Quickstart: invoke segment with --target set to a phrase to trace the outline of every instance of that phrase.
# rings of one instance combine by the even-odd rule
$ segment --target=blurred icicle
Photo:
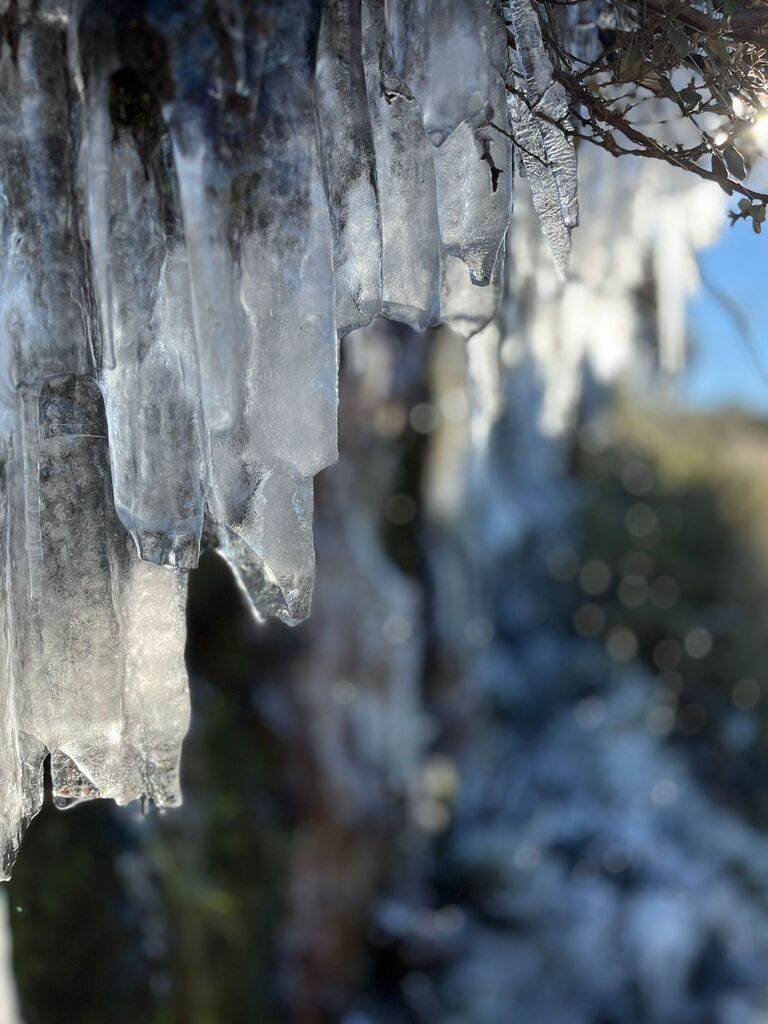
[[[578,191],[576,150],[568,135],[569,117],[567,98],[564,89],[553,77],[553,67],[544,45],[537,13],[530,0],[505,0],[504,10],[514,36],[516,48],[511,51],[512,67],[510,79],[509,110],[513,133],[532,193],[534,205],[553,260],[560,271],[565,275],[571,246],[571,231],[578,223]]]
[[[487,70],[487,97],[481,113],[459,125],[434,153],[434,158],[441,243],[441,297],[440,320],[466,339],[483,328],[497,312],[501,297],[504,274],[504,243],[511,215],[514,191],[514,163],[508,114],[505,81],[509,66],[505,30],[499,8],[495,4],[484,14],[488,30],[485,51]]]
[[[652,227],[648,227],[652,263],[657,284],[656,315],[658,358],[661,369],[672,378],[685,370],[687,358],[688,330],[687,309],[681,297],[691,297],[701,284],[697,252],[714,242],[723,225],[725,200],[721,193],[719,203],[712,200],[718,191],[708,183],[700,182],[692,187],[682,174],[676,176],[676,188],[663,188],[661,176],[657,170],[657,186],[654,201],[658,211]],[[638,221],[643,217],[638,210]]]
[[[498,312],[503,287],[505,256],[503,246],[496,259],[490,280],[486,286],[478,286],[472,282],[466,265],[457,258],[445,253],[442,262],[441,301],[441,321],[462,337],[468,340],[488,325]]]

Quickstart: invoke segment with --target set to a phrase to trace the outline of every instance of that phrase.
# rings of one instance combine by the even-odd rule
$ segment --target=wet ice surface
[[[187,572],[196,566],[202,542],[228,560],[257,614],[295,623],[309,614],[314,572],[312,533],[313,477],[336,459],[338,338],[381,315],[421,328],[443,321],[467,339],[493,319],[502,294],[504,242],[513,202],[513,131],[530,133],[551,162],[540,183],[528,168],[546,233],[563,263],[562,240],[575,222],[571,151],[505,99],[512,69],[499,0],[451,1],[436,15],[422,0],[267,0],[257,5],[180,0],[121,2],[42,0],[18,14],[0,49],[0,499],[3,513],[0,841],[3,876],[9,873],[25,824],[41,807],[43,759],[49,755],[57,805],[106,795],[122,803],[145,796],[161,807],[179,802],[178,760],[188,718],[183,617]],[[508,14],[518,35],[518,66],[534,104],[557,115],[560,101],[526,4],[512,3]]]

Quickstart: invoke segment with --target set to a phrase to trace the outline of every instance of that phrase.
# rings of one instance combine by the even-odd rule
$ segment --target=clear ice
[[[512,64],[509,82],[509,117],[519,156],[530,184],[532,197],[545,239],[557,268],[565,275],[571,246],[571,232],[578,222],[577,165],[575,148],[571,137],[567,97],[564,88],[553,76],[553,66],[544,44],[537,12],[531,0],[504,0],[504,11],[517,45],[510,51]]]
[[[391,44],[394,71],[408,86],[423,112],[423,124],[429,138],[435,146],[441,146],[459,124],[478,116],[487,105],[492,71],[488,50],[495,45],[494,29],[503,46],[504,37],[493,23],[492,6],[487,0],[443,0],[438,7],[429,0],[385,0],[386,22]]]
[[[439,8],[419,0],[21,0],[0,6],[5,21],[0,46],[0,500],[3,515],[0,707],[0,870],[8,877],[25,826],[41,806],[45,758],[58,807],[105,795],[123,804],[142,797],[163,808],[179,803],[178,764],[189,715],[184,656],[185,584],[203,545],[227,559],[256,615],[296,623],[309,614],[314,574],[312,531],[313,477],[337,458],[339,338],[382,315],[421,329],[443,322],[468,339],[493,320],[501,300],[505,243],[513,199],[514,136],[543,161],[525,165],[545,232],[562,266],[575,216],[574,151],[549,121],[564,116],[562,100],[528,0],[450,0]],[[524,90],[531,106],[507,97],[511,81]],[[518,49],[508,49],[506,19]]]
[[[316,70],[316,100],[325,184],[333,235],[334,271],[336,290],[336,324],[340,336],[367,325],[382,311],[382,243],[374,143],[366,93],[362,49],[362,23],[361,0],[326,0],[323,4]]]

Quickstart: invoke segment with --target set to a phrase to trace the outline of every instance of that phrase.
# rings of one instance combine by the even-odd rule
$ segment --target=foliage
[[[536,0],[542,30],[556,73],[570,100],[570,121],[558,124],[567,135],[601,147],[616,156],[631,154],[664,161],[719,184],[730,195],[739,194],[738,209],[731,213],[732,220],[749,219],[758,234],[765,219],[768,195],[755,186],[752,174],[768,124],[768,2],[759,0],[737,5],[731,0],[700,2],[680,0],[608,0],[600,6],[591,0]],[[584,51],[578,30],[587,26],[591,18],[599,41],[598,53]],[[537,107],[536,113],[547,120],[547,113]],[[509,90],[520,96],[513,81]]]
[[[573,577],[574,626],[578,634],[602,641],[612,661],[643,664],[655,677],[654,700],[648,719],[649,732],[689,746],[690,761],[701,779],[720,801],[763,824],[768,813],[763,784],[768,754],[768,679],[763,671],[768,655],[768,642],[763,625],[768,601],[766,578],[768,552],[765,423],[734,413],[705,417],[654,409],[655,416],[624,405],[608,421],[585,428],[575,454],[575,466],[586,493],[579,572]]]

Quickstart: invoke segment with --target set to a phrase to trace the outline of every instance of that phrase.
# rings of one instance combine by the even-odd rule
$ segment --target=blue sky
[[[681,394],[689,403],[701,408],[710,409],[736,405],[768,416],[768,227],[759,236],[754,233],[750,224],[740,220],[734,227],[725,226],[717,243],[699,255],[704,275],[741,308],[748,320],[753,356],[733,321],[705,286],[689,303],[689,315],[693,344],[689,369],[681,383]],[[763,377],[756,364],[756,356],[763,368]]]

